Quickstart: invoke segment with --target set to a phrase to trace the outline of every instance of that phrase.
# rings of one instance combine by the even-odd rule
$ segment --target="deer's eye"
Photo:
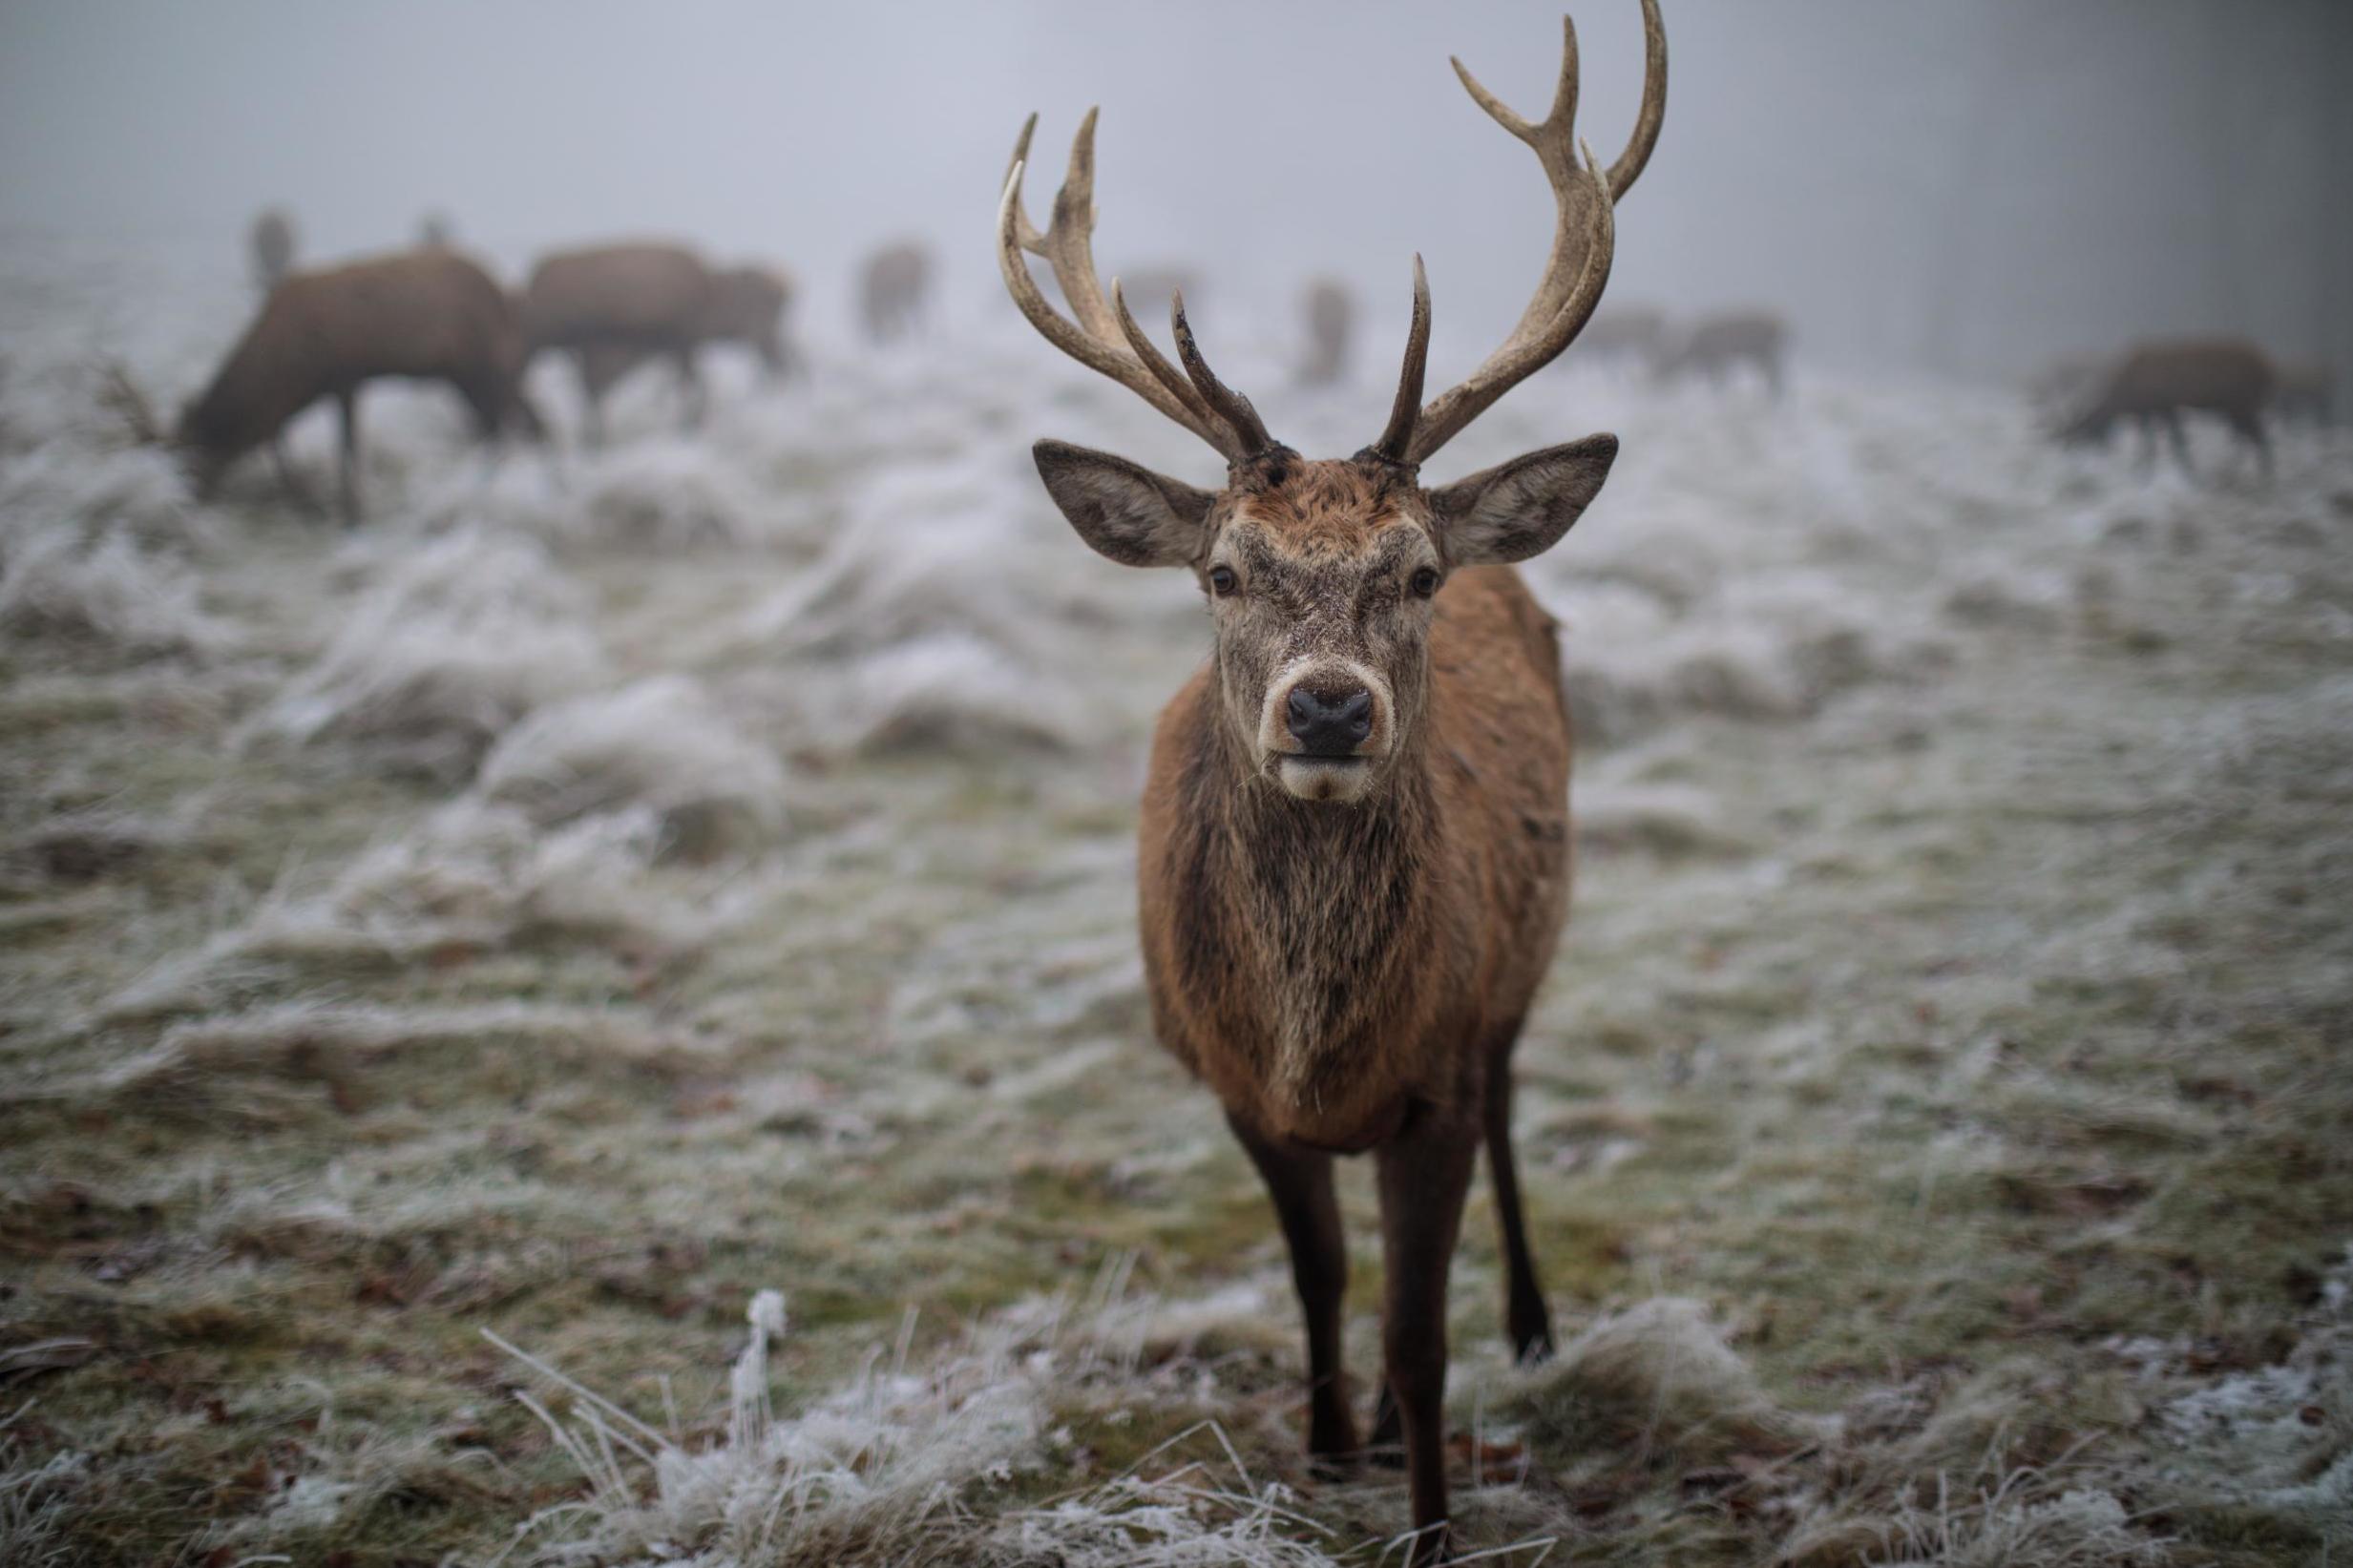
[[[1221,564],[1212,567],[1208,574],[1208,584],[1213,594],[1220,597],[1231,596],[1239,588],[1238,578],[1230,568]]]
[[[1425,598],[1431,597],[1437,591],[1439,584],[1439,574],[1435,567],[1423,566],[1416,571],[1410,580],[1411,589],[1416,596]]]

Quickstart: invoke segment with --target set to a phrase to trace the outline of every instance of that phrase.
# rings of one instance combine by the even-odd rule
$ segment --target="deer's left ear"
[[[1535,451],[1427,493],[1447,561],[1455,565],[1509,564],[1531,558],[1558,542],[1599,492],[1617,454],[1618,441],[1613,434],[1598,434],[1579,441]]]

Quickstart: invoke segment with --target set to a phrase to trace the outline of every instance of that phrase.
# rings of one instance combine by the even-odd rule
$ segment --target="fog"
[[[2218,1568],[2353,1558],[2353,434],[2258,354],[2182,355],[2187,386],[2018,384],[2053,356],[2211,330],[2353,367],[2353,4],[1663,0],[1673,59],[1663,137],[1621,212],[1608,298],[1630,310],[1495,401],[1427,469],[1457,505],[1271,458],[1243,475],[1296,501],[1201,514],[1030,445],[1066,439],[1208,486],[1222,465],[1191,431],[1038,337],[1003,298],[989,242],[1008,150],[1034,109],[1040,219],[1086,107],[1100,103],[1101,268],[1190,267],[1206,355],[1304,453],[1355,451],[1391,404],[1414,252],[1437,292],[1431,390],[1451,386],[1520,312],[1555,219],[1534,161],[1462,94],[1447,54],[1530,115],[1551,94],[1561,26],[1549,6],[647,7],[15,3],[0,23],[0,1564],[308,1563],[1339,1568],[1402,1562],[1429,1516],[1429,1427],[1378,1436],[1374,1399],[1446,1347],[1440,1464],[1460,1561]],[[1292,802],[1264,730],[1275,638],[1390,691],[1356,804]],[[548,250],[639,234],[791,268],[802,295],[641,251],[586,330],[501,292]],[[1319,1155],[1254,1139],[1291,1225],[1233,1132],[1333,1086],[1398,1119],[1331,1191],[1346,1247],[1329,1246]],[[1581,0],[1585,134],[1604,159],[1625,145],[1642,73],[1637,0]],[[878,343],[852,329],[860,259],[913,235],[940,257],[937,307]],[[411,244],[433,213],[498,276],[442,253],[258,289],[248,225],[277,205],[311,265]],[[1267,591],[1114,562],[1185,554],[1180,511],[1297,553]],[[1325,383],[1300,364],[1302,285],[1330,271],[1355,289],[1358,346]],[[1434,1261],[1395,1200],[1460,1175],[1473,1122],[1494,1152]],[[1726,374],[1691,374],[1696,312],[1775,309]],[[1342,1279],[1333,1378],[1301,1331],[1300,1285]],[[1427,526],[1440,581],[1347,575]],[[593,391],[617,349],[669,358]],[[1226,1065],[1212,1093],[1154,1037]]]
[[[995,196],[1020,117],[1042,112],[1032,205],[1041,212],[1080,114],[1102,103],[1099,254],[1106,272],[1177,260],[1198,266],[1227,300],[1288,301],[1313,271],[1336,272],[1401,318],[1410,254],[1426,254],[1438,299],[1439,369],[1474,355],[1514,318],[1544,251],[1551,215],[1535,169],[1462,95],[1444,62],[1454,52],[1510,102],[1540,112],[1550,87],[1558,5],[1307,5],[825,7],[415,4],[390,8],[147,3],[13,6],[0,16],[0,221],[11,230],[210,247],[229,269],[256,208],[288,206],[313,260],[407,242],[429,209],[513,268],[545,246],[619,233],[672,234],[784,261],[806,280],[810,331],[840,331],[847,276],[864,250],[897,235],[928,236],[947,259],[953,309],[1001,313],[986,245]],[[1786,311],[1808,358],[2006,377],[2055,354],[2162,332],[2247,331],[2278,353],[2353,363],[2353,234],[2341,195],[2353,181],[2353,14],[2323,0],[1888,6],[1859,0],[1679,0],[1669,7],[1672,111],[1650,172],[1623,215],[1613,296],[1684,310],[1752,302]],[[1623,143],[1640,81],[1639,16],[1629,1],[1579,8],[1586,84],[1580,127],[1606,159]]]

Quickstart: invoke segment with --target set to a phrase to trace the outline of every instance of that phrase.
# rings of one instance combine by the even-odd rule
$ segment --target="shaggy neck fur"
[[[1384,781],[1361,804],[1333,805],[1299,801],[1265,773],[1223,720],[1199,724],[1184,778],[1178,865],[1184,868],[1179,959],[1188,989],[1221,994],[1254,1016],[1236,1038],[1257,1044],[1252,1067],[1273,1102],[1313,1116],[1357,1098],[1386,1075],[1373,1054],[1398,1033],[1400,1014],[1416,1006],[1416,953],[1430,927],[1431,868],[1442,862],[1440,826],[1420,736],[1404,734]]]

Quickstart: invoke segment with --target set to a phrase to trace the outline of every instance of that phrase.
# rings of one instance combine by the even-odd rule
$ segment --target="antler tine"
[[[1162,413],[1195,433],[1230,461],[1242,454],[1238,439],[1165,388],[1143,361],[1112,343],[1091,334],[1055,310],[1029,272],[1019,233],[1023,161],[1017,158],[1008,174],[998,216],[997,249],[1002,277],[1018,307],[1036,329],[1054,345],[1091,369],[1129,387]]]
[[[1555,195],[1557,229],[1544,275],[1512,332],[1465,382],[1425,407],[1409,443],[1413,462],[1428,457],[1511,387],[1562,351],[1584,325],[1607,282],[1614,241],[1613,201],[1628,189],[1647,164],[1664,120],[1667,66],[1666,38],[1657,0],[1641,0],[1646,36],[1646,73],[1642,104],[1627,148],[1605,176],[1573,128],[1579,87],[1578,50],[1573,21],[1564,16],[1562,63],[1553,102],[1544,121],[1531,123],[1501,102],[1456,58],[1454,68],[1472,98],[1492,119],[1535,151]]]
[[[1019,134],[1004,178],[1005,181],[1016,181],[1029,159],[1029,148],[1040,117],[1034,111],[1026,119]],[[1033,254],[1042,254],[1042,239],[1028,217],[1023,203],[1016,201],[1013,215],[1016,239],[1020,248]]]
[[[1544,122],[1532,124],[1503,103],[1478,81],[1458,56],[1450,56],[1450,63],[1469,94],[1483,111],[1512,135],[1543,154],[1547,133],[1563,132],[1572,125],[1579,95],[1579,59],[1573,18],[1563,15],[1564,44],[1562,64],[1552,106]]]
[[[1511,110],[1481,86],[1458,58],[1450,60],[1471,96],[1489,116],[1535,152],[1555,193],[1557,211],[1555,237],[1544,273],[1505,346],[1538,333],[1553,318],[1582,267],[1583,226],[1576,221],[1573,199],[1578,175],[1578,146],[1573,120],[1579,97],[1579,53],[1573,19],[1564,15],[1561,68],[1552,107],[1543,121],[1533,124]]]
[[[1055,196],[1049,225],[1038,253],[1046,258],[1079,324],[1091,337],[1115,342],[1116,323],[1106,303],[1092,257],[1091,237],[1094,220],[1094,136],[1100,109],[1090,106],[1075,135],[1064,180]]]
[[[1421,256],[1414,258],[1414,295],[1412,316],[1398,387],[1387,427],[1370,450],[1384,461],[1400,465],[1410,462],[1409,453],[1419,419],[1431,323],[1431,300]]]
[[[1030,116],[1018,140],[998,216],[998,252],[1003,280],[1020,311],[1050,343],[1088,367],[1126,387],[1233,462],[1253,450],[1241,431],[1226,428],[1219,412],[1175,376],[1157,350],[1105,301],[1092,257],[1095,110],[1090,109],[1075,137],[1064,183],[1057,194],[1049,228],[1041,235],[1031,225],[1022,207],[1021,185],[1037,115]],[[1048,261],[1075,321],[1056,311],[1039,287],[1022,254],[1025,250]]]
[[[1646,167],[1660,133],[1666,103],[1667,80],[1667,40],[1656,0],[1643,0],[1646,67],[1643,95],[1635,125],[1625,150],[1609,169],[1608,179],[1612,200],[1622,199]]]
[[[1247,396],[1226,386],[1208,367],[1198,347],[1185,312],[1181,289],[1172,291],[1172,330],[1186,373],[1208,407],[1234,431],[1243,449],[1237,462],[1278,447]]]
[[[1111,285],[1111,303],[1121,329],[1134,353],[1166,390],[1206,421],[1213,420],[1217,417],[1202,399],[1199,391],[1179,368],[1149,339],[1125,303],[1121,281],[1115,276]]]
[[[1614,217],[1604,174],[1587,146],[1581,143],[1584,180],[1592,194],[1583,265],[1568,295],[1540,332],[1526,336],[1516,333],[1464,382],[1437,398],[1422,409],[1406,455],[1409,463],[1421,464],[1515,385],[1557,356],[1586,325],[1604,292],[1614,255]]]

